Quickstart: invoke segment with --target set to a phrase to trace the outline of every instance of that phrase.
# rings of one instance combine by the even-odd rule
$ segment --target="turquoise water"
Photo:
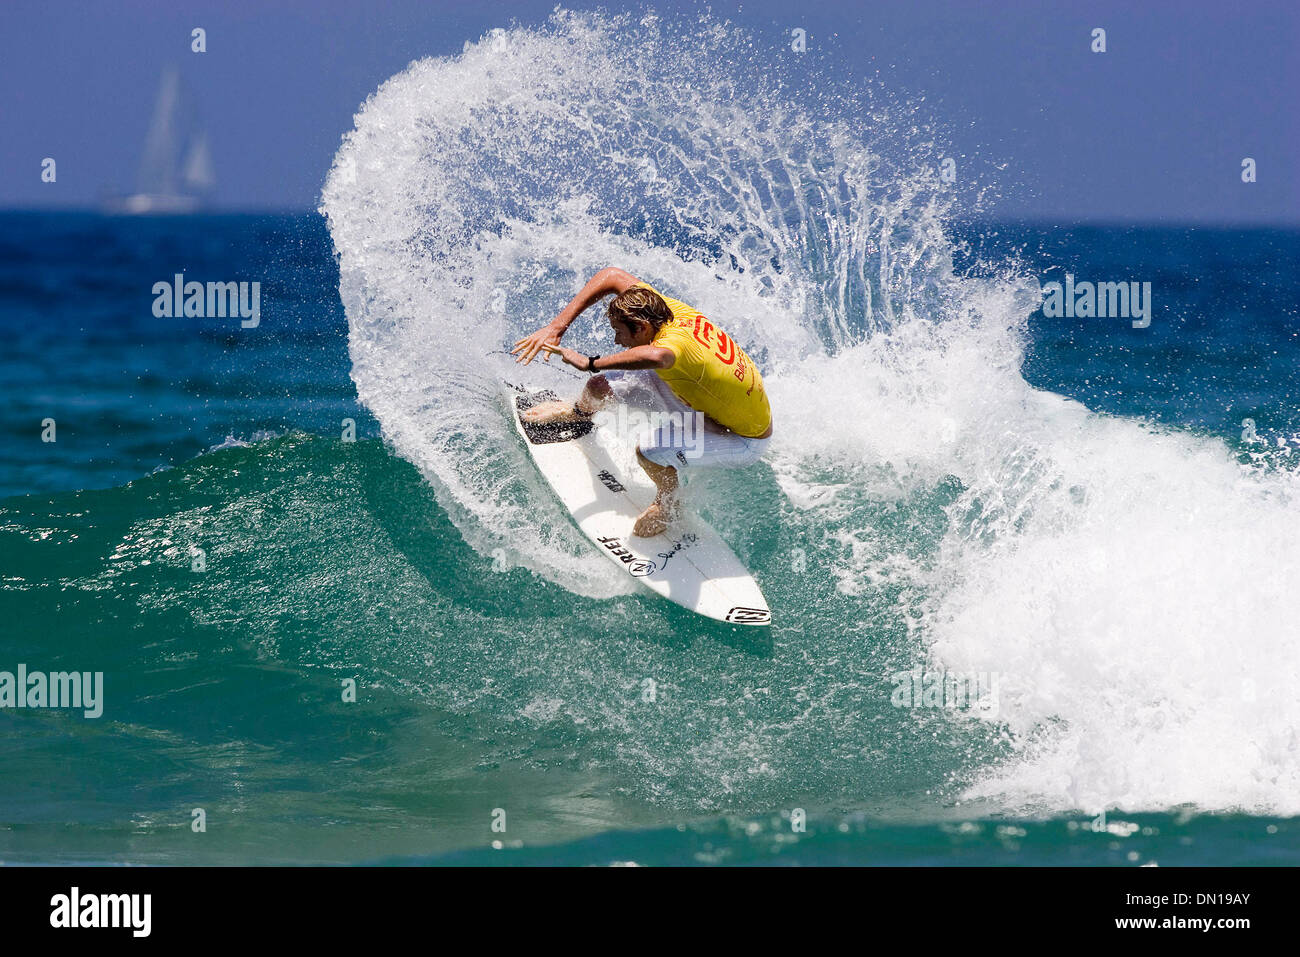
[[[543,31],[511,31],[506,49],[414,64],[367,103],[324,185],[321,215],[130,221],[88,215],[0,214],[0,316],[10,348],[0,358],[0,669],[103,671],[105,714],[0,709],[0,859],[5,862],[829,863],[1294,864],[1300,859],[1296,599],[1299,414],[1295,231],[993,224],[951,207],[902,106],[882,104],[871,130],[852,125],[834,95],[755,123],[743,109],[700,109],[692,125],[673,120],[695,96],[736,77],[620,69],[597,20],[560,21]],[[698,476],[686,493],[755,573],[775,613],[770,631],[710,624],[646,595],[590,550],[529,466],[494,384],[519,373],[499,351],[555,313],[591,270],[620,263],[723,321],[764,369],[778,428],[769,456],[751,471]],[[1035,288],[1069,270],[1081,278],[1153,282],[1153,323],[1044,318]],[[153,316],[151,287],[178,272],[197,280],[262,282],[262,322]],[[898,704],[899,675],[913,671],[998,676],[993,709]],[[560,369],[531,366],[526,381],[562,390],[578,386]],[[584,318],[572,330],[574,347],[600,351],[600,324]],[[591,67],[579,76],[552,68],[574,48]],[[526,89],[502,124],[499,88]],[[626,111],[594,111],[597,86]],[[57,442],[41,442],[42,419],[57,421]]]
[[[395,858],[393,864],[431,863],[482,866],[530,865],[639,866],[645,863],[671,866],[1103,866],[1107,867],[1210,866],[1294,866],[1295,856],[1294,819],[1263,819],[1251,816],[1192,817],[1175,814],[1141,814],[1102,823],[1091,820],[965,819],[923,824],[893,824],[866,814],[808,819],[804,830],[795,832],[787,815],[694,822],[667,829],[606,833],[560,845],[540,848],[509,844],[430,858]]]

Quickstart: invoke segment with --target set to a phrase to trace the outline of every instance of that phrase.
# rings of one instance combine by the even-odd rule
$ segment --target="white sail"
[[[191,146],[184,165],[183,180],[187,187],[197,190],[203,190],[211,188],[215,183],[215,178],[207,145],[207,134],[200,132]]]
[[[179,71],[169,66],[163,72],[151,122],[146,137],[137,180],[137,190],[134,194],[109,200],[105,205],[108,212],[130,214],[180,214],[194,212],[200,205],[198,193],[212,189],[216,181],[205,132],[197,127],[184,108]],[[189,143],[182,159],[182,146]]]
[[[179,73],[170,67],[164,70],[139,169],[137,185],[138,193],[167,195],[175,192],[176,184],[175,170],[177,157],[176,126],[180,92]]]

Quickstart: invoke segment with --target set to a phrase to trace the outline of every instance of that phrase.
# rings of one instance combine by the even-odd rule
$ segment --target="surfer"
[[[566,364],[593,374],[575,402],[555,401],[540,403],[522,414],[534,423],[563,422],[592,417],[617,393],[639,384],[651,389],[668,411],[667,424],[644,431],[637,438],[637,460],[658,489],[655,501],[635,520],[634,535],[645,537],[660,535],[677,515],[678,468],[738,468],[759,460],[772,436],[772,416],[760,373],[740,346],[696,309],[665,295],[624,270],[612,266],[597,272],[551,323],[515,343],[516,362],[529,363],[540,353],[559,355]],[[613,293],[606,312],[620,352],[592,357],[558,345],[569,325],[593,303]],[[684,428],[671,428],[675,412],[702,422],[692,449],[684,447]]]

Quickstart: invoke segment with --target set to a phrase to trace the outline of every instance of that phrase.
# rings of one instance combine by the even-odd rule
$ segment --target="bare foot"
[[[521,413],[521,419],[531,424],[545,424],[566,423],[584,420],[584,417],[577,415],[574,410],[574,403],[556,400],[552,400],[535,405]]]
[[[633,535],[640,537],[654,537],[666,531],[670,523],[678,518],[679,510],[674,503],[665,508],[660,502],[656,501],[643,511],[636,521],[634,526]]]

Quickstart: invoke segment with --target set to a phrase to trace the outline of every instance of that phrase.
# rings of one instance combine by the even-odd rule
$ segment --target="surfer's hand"
[[[518,354],[516,362],[530,363],[540,351],[545,351],[544,361],[549,361],[550,351],[547,346],[553,347],[558,346],[562,332],[549,324],[528,336],[516,342],[510,354]]]
[[[551,346],[547,348],[548,353],[553,353],[559,355],[564,363],[582,371],[588,371],[587,368],[589,357],[571,349]]]

